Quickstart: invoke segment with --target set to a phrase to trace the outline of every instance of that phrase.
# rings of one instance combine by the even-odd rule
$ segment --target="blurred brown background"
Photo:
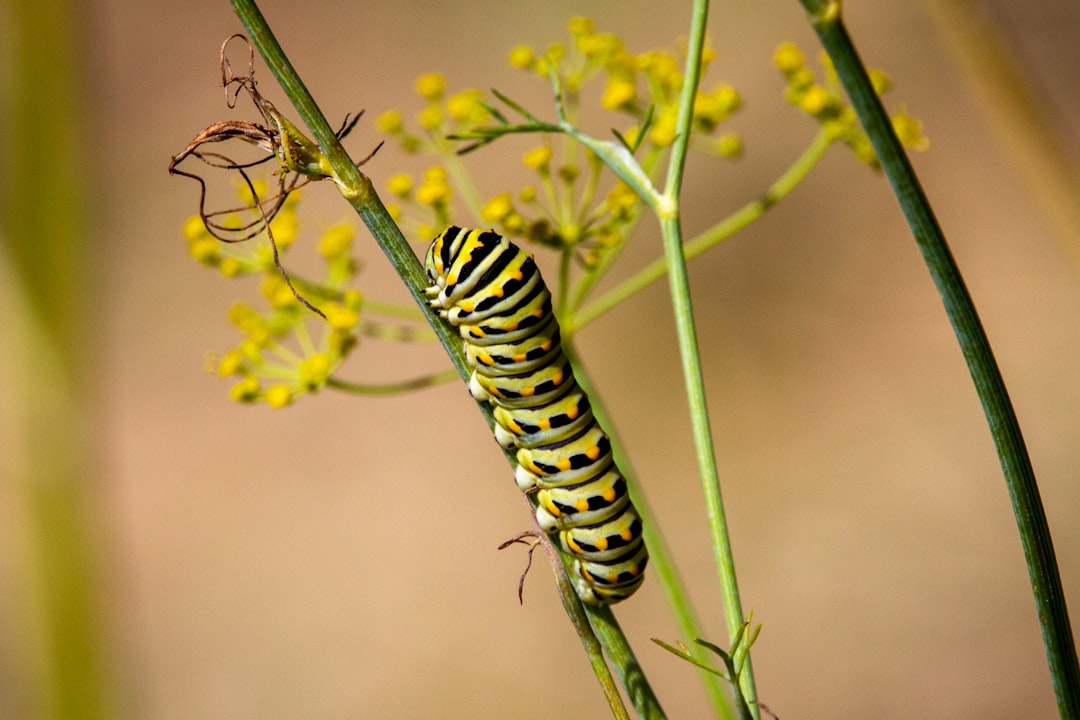
[[[522,608],[514,595],[524,555],[495,546],[528,526],[526,511],[500,454],[463,388],[455,384],[388,400],[328,393],[281,412],[229,403],[226,383],[202,371],[203,353],[234,343],[224,312],[233,298],[255,296],[254,286],[222,280],[187,258],[179,226],[195,209],[195,184],[167,176],[168,159],[210,121],[251,116],[225,110],[216,67],[219,42],[241,28],[224,0],[164,3],[99,0],[80,7],[85,105],[55,109],[84,116],[94,218],[86,256],[95,294],[86,298],[95,435],[87,470],[95,563],[117,716],[131,718],[598,718],[606,707],[541,566],[532,571]],[[989,433],[940,303],[885,180],[835,148],[802,187],[748,231],[693,263],[692,276],[721,473],[745,607],[765,626],[753,656],[761,699],[783,718],[1051,718],[1056,712],[1017,533]],[[868,64],[888,71],[896,87],[887,100],[924,120],[932,149],[914,160],[983,316],[1032,452],[1074,617],[1080,600],[1080,332],[1080,236],[1040,211],[1040,197],[985,98],[949,50],[939,15],[919,3],[848,2],[848,25]],[[263,3],[263,11],[331,121],[362,107],[369,112],[346,144],[358,158],[378,139],[370,121],[386,108],[417,109],[413,79],[439,69],[452,87],[497,87],[550,116],[543,86],[507,66],[511,46],[563,40],[570,15],[589,15],[636,51],[673,46],[688,26],[688,3],[622,2]],[[695,467],[666,288],[659,283],[587,329],[578,340],[697,602],[711,640],[727,645]],[[819,48],[796,0],[715,2],[709,28],[717,56],[706,81],[728,80],[747,103],[730,125],[744,137],[747,155],[735,165],[692,156],[684,217],[691,234],[754,197],[804,148],[815,128],[787,104],[770,56],[778,42],[795,38],[810,57]],[[16,479],[18,429],[10,418],[1,425],[0,503],[0,717],[28,717],[41,654],[33,646],[36,612],[25,560],[29,533]],[[1079,12],[1071,2],[1000,0],[984,5],[1075,167]],[[649,583],[617,613],[671,718],[705,717],[704,695],[693,670],[648,641],[678,638],[656,586]],[[359,381],[402,378],[445,367],[440,349],[365,344],[342,374]],[[387,299],[407,298],[365,230],[358,233],[364,293]],[[522,146],[491,147],[473,160],[489,193],[517,183]],[[328,184],[310,189],[303,207],[308,239],[351,213]],[[392,173],[425,166],[388,147],[366,168],[379,187]],[[622,273],[660,254],[657,229],[645,221]],[[261,64],[261,91],[286,106]],[[20,351],[5,343],[3,371]]]

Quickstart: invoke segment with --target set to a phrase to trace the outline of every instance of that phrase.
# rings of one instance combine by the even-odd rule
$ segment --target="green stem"
[[[2,287],[0,373],[5,405],[0,411],[1,483],[4,487],[7,544],[0,565],[15,616],[4,623],[8,634],[1,704],[13,715],[64,720],[115,717],[107,647],[98,577],[110,564],[99,535],[105,525],[95,513],[106,489],[96,467],[101,455],[93,401],[103,399],[90,386],[100,372],[90,341],[97,299],[89,279],[99,249],[92,214],[102,184],[95,171],[86,172],[96,156],[86,113],[87,64],[88,33],[78,24],[84,5],[60,0],[17,0],[4,6],[4,115],[0,127],[0,256],[4,279]]]
[[[666,716],[617,621],[610,606],[595,606],[583,605],[592,628],[615,668],[625,689],[640,717],[650,720],[664,720]]]
[[[327,379],[327,386],[336,389],[356,394],[373,395],[389,395],[412,391],[446,383],[459,378],[456,369],[449,369],[433,374],[399,382],[380,384],[366,384],[352,382],[333,377]]]
[[[940,295],[978,393],[1001,463],[1022,543],[1060,716],[1072,719],[1080,718],[1080,669],[1052,541],[1031,463],[1012,404],[975,307],[927,198],[894,131],[842,21],[839,2],[800,0],[829,56],[878,155]]]
[[[679,196],[689,141],[694,101],[700,76],[709,0],[695,0],[688,45],[683,87],[681,93],[676,140],[672,147],[666,187],[658,208],[671,293],[695,446],[716,565],[720,581],[729,640],[735,638],[745,624],[717,470],[690,294],[679,212]],[[757,719],[756,689],[749,652],[739,684],[743,698]]]
[[[684,257],[688,260],[693,259],[737,233],[764,215],[766,211],[787,195],[804,179],[820,160],[833,142],[825,130],[820,130],[802,154],[763,194],[685,244],[683,248]],[[659,258],[599,297],[572,317],[572,331],[576,331],[612,309],[628,298],[664,276],[667,272],[667,260],[665,256]]]
[[[424,319],[424,314],[415,306],[406,306],[374,299],[365,296],[363,299],[362,308],[365,313],[370,312],[385,316],[394,318],[419,321]]]
[[[247,30],[253,43],[319,144],[335,173],[334,179],[342,193],[365,223],[418,304],[449,355],[461,378],[467,379],[471,372],[465,359],[461,339],[450,325],[440,320],[429,308],[423,291],[427,284],[426,275],[419,261],[378,197],[369,179],[362,174],[344,150],[328,123],[285,55],[261,13],[253,0],[229,0]],[[650,717],[663,717],[650,708],[660,708],[628,649],[629,645],[616,624],[600,623],[603,631],[598,637],[640,714]],[[490,428],[494,425],[491,409],[486,402],[477,405]],[[512,454],[505,453],[509,463],[516,464]],[[571,560],[560,552],[564,565]]]
[[[611,441],[616,463],[631,491],[632,500],[643,522],[645,542],[649,552],[648,574],[651,582],[655,582],[663,591],[682,635],[694,656],[703,662],[711,660],[703,647],[690,641],[705,634],[689,599],[689,594],[679,574],[669,548],[661,532],[654,513],[643,492],[621,442],[616,428],[586,369],[581,363],[572,339],[564,338],[562,346],[573,367],[576,381],[589,397],[590,406],[597,420]],[[733,715],[726,695],[724,681],[714,674],[702,671],[701,676],[716,716],[729,720]]]

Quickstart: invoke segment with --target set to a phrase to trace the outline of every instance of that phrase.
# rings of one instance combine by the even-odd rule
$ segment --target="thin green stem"
[[[663,720],[666,716],[616,619],[610,606],[595,606],[583,605],[592,628],[618,673],[625,689],[640,717],[650,720]]]
[[[424,319],[424,314],[417,306],[406,306],[370,298],[365,296],[363,300],[362,308],[365,313],[369,312],[385,316],[394,318],[419,321]]]
[[[972,377],[999,456],[1023,546],[1051,676],[1061,718],[1080,719],[1080,670],[1051,536],[1032,467],[1016,415],[977,312],[934,213],[872,84],[842,21],[839,1],[800,0],[829,56],[876,151],[937,288]]]
[[[371,395],[390,395],[408,392],[446,383],[460,378],[456,369],[448,369],[435,373],[408,380],[381,384],[368,384],[351,382],[334,377],[329,377],[326,383],[328,387],[356,394]]]
[[[820,160],[833,142],[825,130],[821,130],[795,162],[759,197],[751,201],[726,218],[685,243],[683,250],[685,258],[689,260],[698,256],[734,235],[764,215],[766,211],[787,195],[804,179]],[[570,332],[577,330],[601,316],[644,288],[663,277],[667,272],[667,258],[663,255],[595,300],[573,315],[570,321],[572,325]]]
[[[689,37],[683,87],[681,91],[676,140],[672,147],[666,187],[658,210],[665,253],[669,270],[668,274],[695,446],[716,565],[720,581],[729,639],[735,638],[745,623],[734,565],[734,561],[718,477],[687,273],[679,211],[679,197],[691,129],[693,107],[700,75],[709,0],[695,0]],[[754,676],[750,657],[747,653],[744,671],[739,679],[741,693],[756,720],[758,714]]]
[[[663,221],[662,228],[665,251],[668,255],[670,268],[669,278],[696,454],[713,550],[724,603],[724,612],[730,639],[734,637],[745,621],[735,573],[734,561],[719,482],[700,360],[685,263],[681,255],[681,231],[677,216]],[[740,679],[742,692],[757,717],[756,694],[752,669],[748,655],[745,671]]]

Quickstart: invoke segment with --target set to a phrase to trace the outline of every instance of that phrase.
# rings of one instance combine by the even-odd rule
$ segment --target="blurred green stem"
[[[1061,718],[1080,719],[1080,670],[1051,536],[1033,470],[1016,415],[977,312],[934,213],[872,84],[842,21],[839,1],[800,0],[829,56],[876,151],[940,295],[972,377],[1000,459],[1023,546],[1051,676]]]
[[[3,181],[0,220],[12,273],[6,288],[17,307],[6,307],[13,320],[4,324],[4,354],[11,354],[11,376],[2,379],[15,401],[12,410],[14,442],[4,444],[4,460],[14,468],[12,488],[23,501],[20,546],[28,549],[15,563],[26,573],[17,582],[23,648],[9,655],[22,661],[18,701],[32,718],[114,718],[109,701],[107,658],[100,621],[97,572],[101,561],[93,499],[97,490],[89,434],[88,356],[85,308],[95,307],[86,276],[92,233],[84,212],[91,206],[85,189],[93,187],[81,164],[95,149],[89,137],[81,137],[88,118],[77,109],[88,107],[76,69],[86,67],[79,53],[88,37],[76,24],[83,7],[60,0],[22,0],[9,4],[5,39],[12,43],[5,56],[13,62],[4,75],[12,81],[3,96],[10,101],[0,125]]]

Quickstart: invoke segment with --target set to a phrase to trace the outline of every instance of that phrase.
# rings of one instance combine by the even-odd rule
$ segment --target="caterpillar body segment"
[[[587,396],[578,384],[563,350],[550,294],[531,255],[490,230],[474,230],[449,227],[430,243],[424,262],[431,285],[424,290],[432,307],[448,322],[457,327],[465,343],[466,357],[473,370],[468,389],[475,399],[492,404],[497,442],[508,448],[517,448],[515,480],[523,491],[537,493],[536,519],[542,529],[555,535],[562,548],[574,557],[572,580],[583,602],[608,605],[629,597],[641,585],[648,558],[642,535],[642,522],[630,500],[625,481],[614,462],[610,441],[595,419]]]

